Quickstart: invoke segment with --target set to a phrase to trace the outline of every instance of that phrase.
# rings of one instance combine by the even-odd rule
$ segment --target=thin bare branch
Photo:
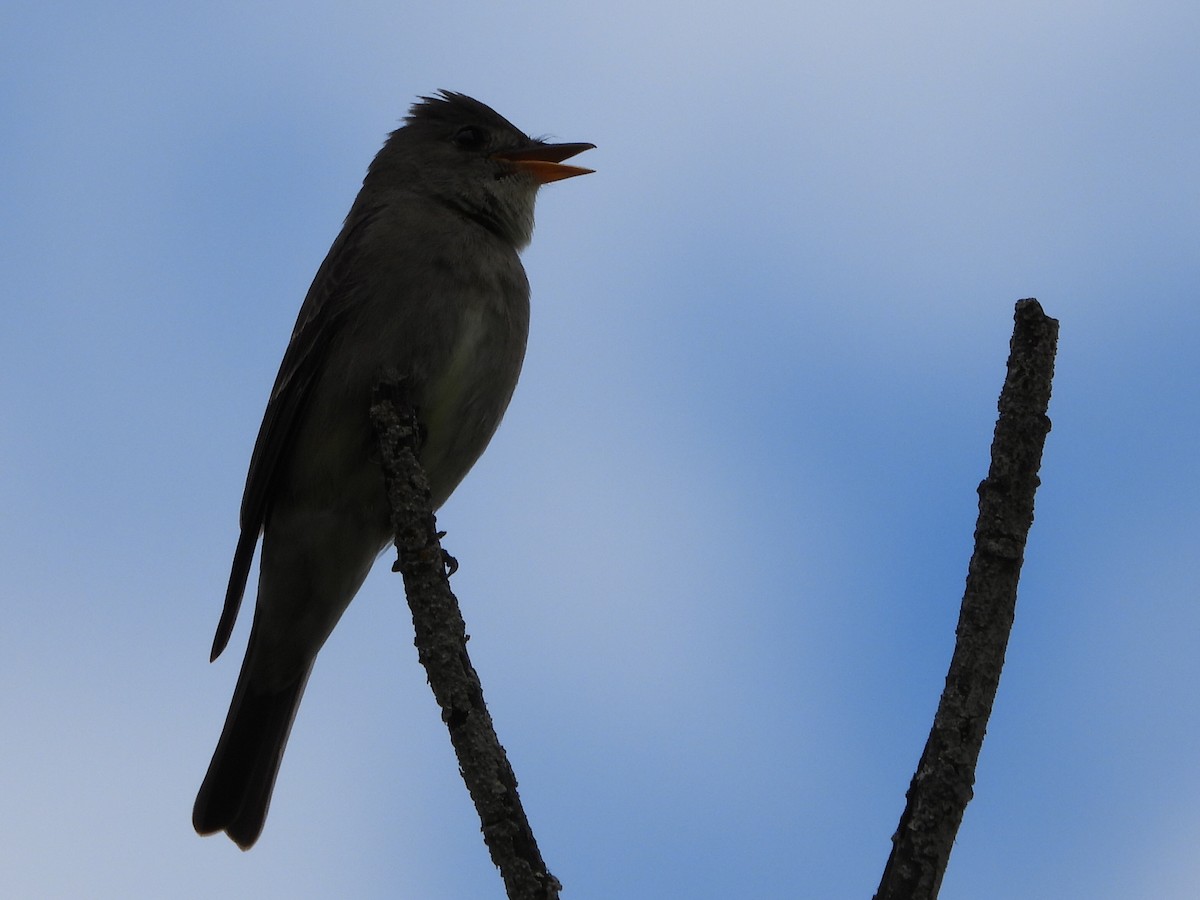
[[[497,736],[485,704],[481,684],[467,654],[465,622],[449,585],[447,566],[455,566],[442,549],[431,505],[429,484],[417,457],[420,435],[415,413],[405,398],[403,381],[388,381],[378,385],[370,413],[378,438],[389,499],[398,558],[393,571],[401,571],[415,627],[415,644],[450,734],[464,780],[481,819],[484,839],[494,864],[500,869],[509,900],[557,900],[562,885],[547,870],[519,799],[516,778]]]
[[[1035,299],[1017,302],[1007,375],[1000,397],[988,476],[979,487],[979,515],[957,631],[956,645],[934,723],[911,786],[875,900],[931,900],[936,899],[965,807],[972,797],[975,770],[998,685],[1015,611],[1017,587],[1028,534],[1033,521],[1034,497],[1045,439],[1051,427],[1047,415],[1058,335],[1058,321],[1046,316]]]

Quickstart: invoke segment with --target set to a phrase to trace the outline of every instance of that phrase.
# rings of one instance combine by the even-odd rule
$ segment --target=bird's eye
[[[477,126],[468,125],[461,128],[455,133],[453,140],[455,146],[462,150],[473,151],[481,150],[487,145],[489,136],[486,130]]]

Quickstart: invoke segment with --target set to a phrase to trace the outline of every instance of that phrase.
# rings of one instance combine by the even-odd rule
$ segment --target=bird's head
[[[403,126],[393,132],[371,166],[364,184],[378,191],[401,190],[417,192],[443,203],[484,225],[520,249],[528,243],[532,235],[534,200],[541,185],[594,171],[563,162],[594,145],[589,143],[552,143],[530,137],[486,105],[463,94],[443,91],[434,97],[424,97],[411,108]]]

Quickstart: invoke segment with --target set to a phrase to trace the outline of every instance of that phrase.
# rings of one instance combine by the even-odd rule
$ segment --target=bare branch
[[[509,900],[557,900],[562,885],[547,870],[518,796],[516,779],[486,709],[481,684],[467,654],[465,625],[457,601],[449,587],[447,564],[454,565],[441,547],[431,503],[429,484],[417,458],[420,436],[414,409],[406,402],[403,381],[387,381],[377,386],[371,410],[387,486],[398,559],[392,570],[401,572],[413,618],[419,656],[449,732],[465,782],[481,820],[484,839],[494,863],[500,870]]]
[[[929,900],[936,899],[965,808],[973,795],[975,770],[999,681],[1015,611],[1016,593],[1028,533],[1033,521],[1034,497],[1043,449],[1051,425],[1047,416],[1059,323],[1045,315],[1035,298],[1017,302],[1007,375],[999,400],[999,416],[994,433],[989,474],[979,487],[979,515],[958,626],[956,645],[934,723],[907,795],[907,800],[875,900]]]

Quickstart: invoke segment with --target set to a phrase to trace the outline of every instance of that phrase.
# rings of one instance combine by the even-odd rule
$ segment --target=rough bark
[[[370,413],[378,438],[391,509],[398,559],[392,570],[401,572],[414,623],[416,648],[450,735],[464,781],[481,819],[483,836],[494,864],[499,868],[510,900],[557,900],[562,885],[547,870],[519,798],[516,779],[486,707],[479,679],[468,657],[466,627],[447,577],[457,566],[442,549],[432,509],[428,480],[418,461],[420,435],[415,413],[405,400],[403,383],[391,381],[379,384]]]
[[[1034,497],[1044,444],[1051,425],[1047,417],[1059,324],[1045,315],[1036,299],[1018,301],[1006,379],[1000,395],[988,476],[979,486],[979,514],[957,630],[957,639],[945,686],[925,748],[907,794],[907,801],[875,899],[880,900],[931,900],[937,896],[966,804],[972,799],[975,770],[998,685],[1014,617],[1018,581],[1028,534],[1033,521]]]

